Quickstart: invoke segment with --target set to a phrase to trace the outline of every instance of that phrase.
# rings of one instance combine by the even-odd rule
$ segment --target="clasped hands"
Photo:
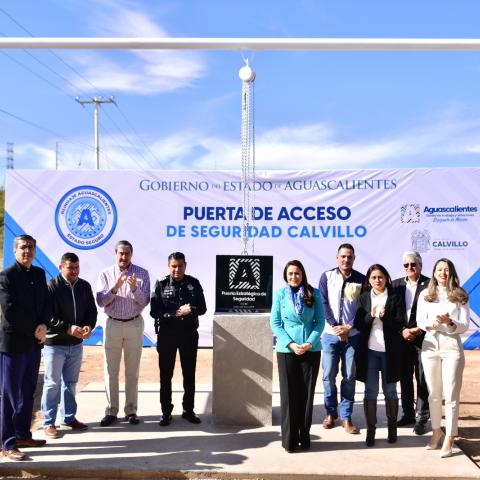
[[[191,308],[190,304],[184,304],[178,308],[175,315],[178,317],[185,316],[191,314]]]
[[[412,341],[421,333],[421,329],[418,327],[414,327],[416,328],[406,328],[401,332],[403,337],[406,341]]]
[[[312,348],[312,347],[311,343],[307,342],[302,344],[301,345],[294,342],[292,342],[287,346],[297,355],[302,355]]]
[[[87,339],[91,336],[92,330],[90,326],[86,326],[82,327],[75,325],[71,325],[67,330],[67,334],[80,339]]]
[[[346,325],[337,325],[332,328],[335,335],[337,335],[342,342],[346,342],[350,331],[353,328],[349,325],[344,324]]]
[[[452,327],[456,327],[453,329],[457,329],[455,323],[454,325],[449,315],[449,313],[448,313],[441,315],[437,315],[435,320],[432,325],[435,329],[441,326],[441,324],[445,324]]]
[[[378,305],[371,308],[371,316],[374,318],[379,317],[377,318],[381,318],[384,316],[385,312],[385,307],[383,306]]]

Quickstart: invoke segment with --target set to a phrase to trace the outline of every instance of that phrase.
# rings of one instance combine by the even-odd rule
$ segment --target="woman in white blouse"
[[[377,399],[379,391],[379,379],[380,373],[382,378],[382,389],[384,394],[388,428],[388,443],[395,443],[397,439],[397,427],[398,399],[396,387],[396,382],[400,379],[402,355],[402,338],[400,333],[404,325],[404,315],[405,309],[403,297],[398,294],[391,286],[390,276],[385,268],[379,264],[374,264],[367,271],[363,291],[358,300],[354,326],[360,333],[359,345],[355,352],[356,374],[357,380],[365,383],[364,409],[367,426],[366,445],[370,447],[374,446],[377,420]]]
[[[446,434],[441,451],[441,458],[451,457],[454,439],[458,432],[459,401],[465,360],[463,348],[460,335],[468,329],[469,321],[469,314],[468,295],[460,286],[460,282],[453,263],[445,258],[436,261],[428,288],[422,291],[419,298],[417,312],[417,325],[427,332],[423,341],[421,358],[429,391],[430,414],[432,426],[432,437],[427,449],[432,450],[439,448],[442,437],[442,432],[440,428],[442,415],[442,393],[445,400],[445,428]]]

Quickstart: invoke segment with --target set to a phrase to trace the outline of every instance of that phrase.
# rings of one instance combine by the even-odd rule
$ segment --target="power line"
[[[50,49],[47,51],[51,54],[61,62],[68,68],[92,87],[99,93],[103,93],[92,83],[72,66],[61,57],[57,53]],[[22,30],[27,33],[30,37],[35,38],[35,35],[31,32],[12,16],[1,7],[0,6],[0,11],[19,27]],[[102,96],[107,96],[106,94]]]
[[[18,60],[14,58],[3,50],[0,50],[1,53],[15,63],[19,65],[26,70],[30,72],[30,73],[38,78],[48,84],[53,88],[61,90],[61,88],[56,85],[24,64]]]
[[[78,87],[71,82],[70,80],[59,73],[47,64],[27,50],[23,48],[23,52],[27,55],[46,69],[58,77],[63,81],[71,86],[71,88],[78,90]],[[25,68],[29,69],[19,61],[14,60],[10,55],[6,55],[11,59]],[[3,37],[7,37],[6,33],[0,32]],[[61,87],[56,86],[55,88],[61,89]],[[36,73],[30,70],[34,74]],[[2,51],[2,53],[6,53]],[[41,79],[44,80],[44,78]]]
[[[17,120],[22,122],[42,131],[46,132],[63,140],[68,143],[88,148],[90,151],[95,149],[91,146],[82,142],[71,140],[67,137],[63,135],[61,135],[54,131],[48,128],[26,119],[19,116],[1,108],[0,109],[0,113],[2,113]]]
[[[106,111],[105,112],[105,113],[109,119],[113,124],[119,131],[127,142],[129,143],[142,158],[148,166],[149,168],[153,168],[153,167],[150,162],[138,148],[127,136],[120,127],[114,120],[110,114]],[[116,101],[114,105],[118,106]]]
[[[101,121],[102,129],[104,130],[108,133],[109,133],[111,139],[115,142],[119,149],[120,149],[135,163],[142,171],[145,167],[141,165],[135,157],[133,157],[127,149],[117,141],[115,140],[115,136],[106,128],[102,122]]]
[[[140,141],[141,143],[150,154],[155,161],[156,163],[160,163],[158,158],[153,152],[143,139],[138,133],[133,125],[122,110],[118,104],[115,104],[115,105],[122,117],[123,117],[127,124],[135,134]]]
[[[129,127],[142,145],[155,161],[155,164],[159,162],[158,159],[136,130],[133,125],[119,106],[115,102],[115,105]],[[102,93],[92,82],[52,50],[48,48],[48,52],[80,78],[93,88],[97,92]],[[135,152],[145,161],[149,168],[154,168],[150,162],[138,148],[127,136],[127,135],[113,119],[108,112],[104,112],[113,124],[129,144],[133,147]],[[77,90],[81,90],[69,80],[32,54],[26,50],[24,50],[31,58]],[[51,82],[14,58],[2,51],[10,59],[53,87],[61,91],[70,98],[72,96],[61,88]],[[35,38],[35,35],[31,32],[10,14],[0,6],[0,11],[22,30],[27,33],[30,37]],[[123,148],[112,136],[113,141],[138,165],[141,166],[131,155],[128,151]],[[2,32],[0,34],[6,37]]]

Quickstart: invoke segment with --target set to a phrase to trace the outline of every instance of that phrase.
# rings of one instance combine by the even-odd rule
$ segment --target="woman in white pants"
[[[465,360],[463,348],[460,335],[468,329],[469,321],[469,314],[468,295],[460,286],[460,282],[453,263],[445,258],[436,261],[428,288],[422,291],[418,300],[417,317],[417,325],[427,332],[423,341],[421,358],[429,391],[430,414],[432,426],[432,437],[427,449],[434,450],[439,448],[442,436],[442,432],[440,428],[442,415],[442,392],[445,399],[445,429],[446,433],[440,454],[442,458],[451,457],[454,439],[458,432],[459,401]]]

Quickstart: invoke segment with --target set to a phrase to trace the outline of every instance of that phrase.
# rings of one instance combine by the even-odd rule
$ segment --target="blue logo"
[[[115,230],[117,222],[117,211],[114,202],[106,192],[96,187],[90,186],[80,186],[68,191],[60,200],[55,211],[55,223],[58,233],[66,243],[78,249],[93,249],[99,247],[109,240]]]

